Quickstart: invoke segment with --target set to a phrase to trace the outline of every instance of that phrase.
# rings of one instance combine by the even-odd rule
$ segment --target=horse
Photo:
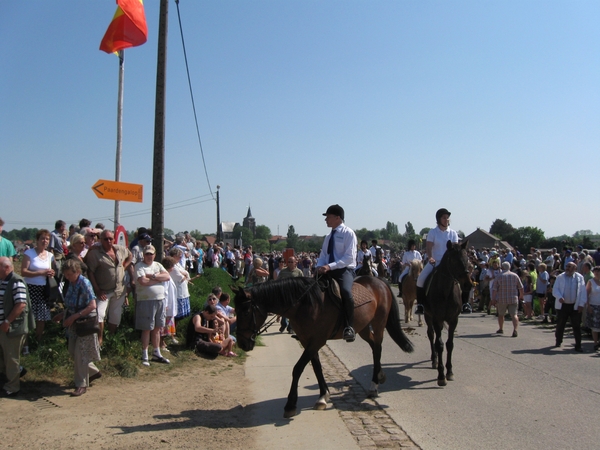
[[[364,256],[361,268],[356,271],[356,275],[359,276],[372,276],[372,263],[371,256],[370,252],[367,252]]]
[[[379,246],[376,250],[375,260],[374,262],[376,265],[376,269],[378,273],[378,277],[382,279],[385,279],[387,275],[387,268],[383,261],[383,251]]]
[[[438,375],[437,382],[438,386],[446,386],[447,381],[453,381],[452,360],[453,342],[454,334],[462,308],[463,298],[468,297],[471,283],[468,273],[467,240],[462,244],[458,244],[448,241],[446,251],[439,265],[434,269],[425,282],[426,300],[424,306],[427,335],[430,340],[432,368],[438,368]],[[442,330],[445,322],[448,326],[448,337],[446,343],[447,354],[446,367],[446,373],[444,375]]]
[[[343,330],[343,316],[340,299],[327,289],[322,293],[318,279],[298,277],[280,279],[261,284],[248,289],[235,289],[235,307],[237,318],[237,343],[245,352],[254,349],[256,336],[260,334],[269,313],[284,315],[289,319],[298,339],[304,348],[302,355],[293,368],[291,385],[284,411],[284,418],[294,417],[297,413],[298,383],[305,366],[311,361],[319,386],[319,398],[313,408],[320,410],[326,409],[329,398],[329,391],[323,374],[318,352],[329,339],[341,339]],[[413,351],[413,345],[401,329],[399,307],[388,284],[376,277],[362,276],[355,279],[352,290],[355,303],[354,327],[358,334],[370,345],[373,356],[373,375],[368,395],[376,398],[378,394],[378,385],[384,383],[386,378],[381,366],[382,341],[385,329],[402,350],[409,353]]]
[[[411,261],[409,271],[403,279],[402,282],[402,298],[405,308],[405,323],[410,323],[413,319],[413,308],[417,295],[417,288],[416,284],[418,277],[422,270],[422,262],[416,259]],[[418,325],[423,326],[422,315],[419,314]]]

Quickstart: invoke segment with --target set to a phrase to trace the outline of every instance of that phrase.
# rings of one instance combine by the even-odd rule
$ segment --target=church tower
[[[249,205],[247,215],[243,220],[243,222],[242,226],[251,230],[253,234],[254,235],[256,231],[256,222],[252,215],[251,210]]]

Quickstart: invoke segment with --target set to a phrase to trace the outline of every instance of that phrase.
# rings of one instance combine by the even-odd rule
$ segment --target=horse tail
[[[404,351],[411,354],[414,350],[414,346],[403,331],[400,322],[400,315],[399,306],[389,285],[387,285],[389,291],[391,295],[391,306],[386,325],[386,330],[395,343]]]

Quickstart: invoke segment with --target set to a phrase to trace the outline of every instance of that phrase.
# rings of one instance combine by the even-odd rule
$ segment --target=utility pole
[[[164,172],[165,150],[165,102],[166,80],[167,40],[168,16],[168,0],[161,0],[160,5],[158,39],[157,73],[156,82],[155,117],[154,144],[152,203],[152,229],[156,252],[155,260],[162,261],[164,254],[163,241],[164,243]]]
[[[217,224],[216,241],[217,243],[221,241],[222,238],[221,233],[220,209],[220,202],[219,191],[220,187],[221,186],[217,185],[216,208],[217,206]]]

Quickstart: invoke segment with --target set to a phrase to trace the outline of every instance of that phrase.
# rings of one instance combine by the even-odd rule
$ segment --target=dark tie
[[[327,253],[328,251],[329,258],[328,263],[333,263],[335,259],[334,258],[334,253],[333,255],[334,247],[334,237],[336,230],[332,228],[332,231],[330,235],[330,240],[329,238]]]

